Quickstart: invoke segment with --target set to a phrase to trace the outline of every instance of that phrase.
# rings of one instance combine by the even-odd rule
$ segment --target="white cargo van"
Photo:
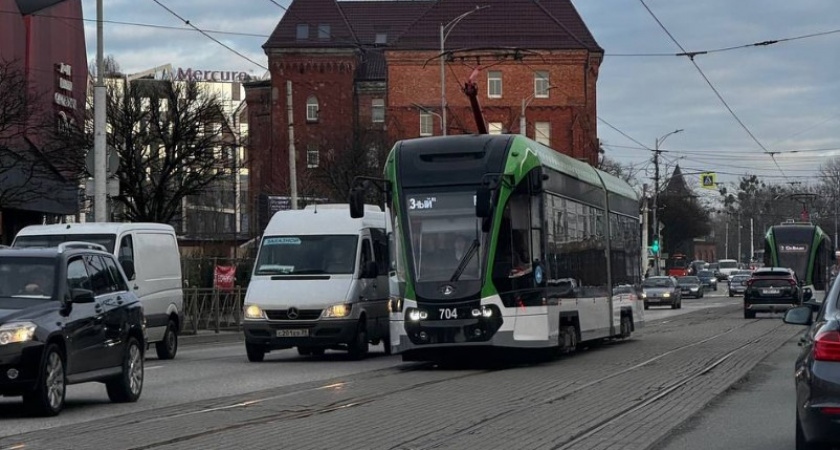
[[[719,272],[724,275],[726,280],[729,280],[733,275],[733,274],[739,270],[739,266],[737,261],[733,259],[720,259],[718,263]]]
[[[246,296],[244,329],[248,359],[253,362],[262,361],[266,352],[273,350],[296,347],[301,355],[320,355],[327,349],[346,349],[355,360],[365,357],[370,343],[384,342],[386,353],[390,353],[388,298],[388,245],[385,230],[385,215],[379,207],[369,205],[363,219],[350,218],[347,204],[307,206],[304,210],[280,211],[273,216],[264,232]]]
[[[140,298],[146,319],[148,343],[155,343],[159,359],[173,359],[178,349],[178,337],[183,321],[183,297],[181,263],[176,236],[172,226],[154,223],[85,223],[79,224],[35,225],[26,227],[17,234],[12,247],[54,247],[63,242],[72,241],[84,241],[102,245],[118,259],[136,295]]]

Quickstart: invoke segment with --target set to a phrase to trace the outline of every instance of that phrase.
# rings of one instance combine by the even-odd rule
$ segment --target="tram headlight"
[[[482,308],[481,312],[483,317],[488,318],[492,317],[493,313],[493,310],[490,308],[486,307],[482,307]]]
[[[412,309],[409,313],[408,311],[408,316],[411,321],[416,321],[414,322],[421,320],[421,314],[420,310],[414,309]]]
[[[472,317],[479,317],[482,315],[482,311],[481,310],[476,308],[477,309],[472,309],[471,313]]]

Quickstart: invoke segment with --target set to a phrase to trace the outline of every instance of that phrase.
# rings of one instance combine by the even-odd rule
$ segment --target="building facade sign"
[[[77,106],[77,100],[73,97],[72,66],[63,62],[56,64],[57,80],[58,87],[54,95],[54,103],[58,106],[57,111],[57,126],[59,130],[65,132],[70,131],[70,127],[76,123],[74,116]]]
[[[227,82],[242,82],[250,80],[251,76],[247,72],[227,71],[201,70],[190,68],[179,68],[174,73],[173,79],[177,81],[204,81]]]

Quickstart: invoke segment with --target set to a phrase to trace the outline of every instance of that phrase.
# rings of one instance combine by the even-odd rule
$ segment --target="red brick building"
[[[379,154],[399,139],[442,134],[440,51],[440,26],[476,8],[476,2],[464,0],[410,0],[370,1],[294,0],[265,45],[272,80],[246,84],[246,99],[249,106],[249,137],[250,181],[252,194],[287,195],[289,191],[289,97],[291,105],[299,194],[315,193],[319,187],[309,183],[308,175],[321,167],[325,157],[355,146],[370,149],[371,154]],[[566,154],[595,163],[598,156],[596,105],[596,80],[603,53],[569,0],[482,0],[482,6],[446,30],[446,134],[475,133],[476,127],[463,86],[476,68],[479,99],[490,132],[520,132],[521,115],[525,104],[526,134]]]

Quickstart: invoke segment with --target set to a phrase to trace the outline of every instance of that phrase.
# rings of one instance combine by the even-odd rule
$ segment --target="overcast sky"
[[[840,0],[644,0],[674,37],[689,52],[710,50],[825,32],[834,33],[764,46],[698,55],[696,63],[757,141],[776,156],[781,170],[727,110],[688,58],[672,56],[621,56],[645,54],[673,54],[681,52],[638,0],[573,0],[576,7],[606,54],[598,79],[598,116],[630,137],[653,149],[656,138],[676,129],[685,131],[668,137],[663,146],[663,166],[679,162],[685,172],[716,171],[721,182],[736,180],[732,174],[756,173],[773,182],[814,182],[819,164],[840,151],[840,31]],[[125,72],[136,72],[169,63],[175,67],[245,71],[261,77],[266,71],[196,32],[120,24],[105,24],[105,53],[114,55]],[[255,34],[256,36],[212,35],[264,67],[268,62],[261,47],[285,11],[270,0],[158,0],[200,29]],[[186,28],[185,24],[151,0],[106,0],[106,20]],[[650,170],[651,152],[601,122],[598,126],[599,137],[604,143],[609,157]],[[94,58],[96,46],[94,22],[86,22],[89,60]],[[85,18],[96,19],[95,0],[83,0]],[[291,0],[273,0],[286,7]],[[820,150],[834,150],[787,153],[792,150]]]

